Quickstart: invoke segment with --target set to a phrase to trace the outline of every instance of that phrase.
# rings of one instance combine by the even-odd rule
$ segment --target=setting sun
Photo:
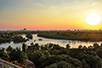
[[[98,25],[101,21],[101,16],[100,15],[96,13],[93,13],[89,15],[88,16],[86,19],[87,23],[91,25]]]

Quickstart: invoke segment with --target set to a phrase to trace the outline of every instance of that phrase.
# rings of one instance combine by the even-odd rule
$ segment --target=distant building
[[[26,28],[24,28],[23,31],[26,31]]]

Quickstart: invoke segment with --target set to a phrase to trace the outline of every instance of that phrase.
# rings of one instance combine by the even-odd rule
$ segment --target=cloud
[[[51,9],[57,8],[54,6],[50,6]]]
[[[33,2],[31,3],[37,6],[42,7],[44,6],[44,5],[40,3]]]

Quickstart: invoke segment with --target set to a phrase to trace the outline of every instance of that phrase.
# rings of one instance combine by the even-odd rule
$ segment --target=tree
[[[86,59],[83,59],[81,64],[82,68],[90,68],[90,67],[85,60]]]
[[[29,45],[34,46],[34,43],[33,42]]]
[[[93,46],[94,48],[98,48],[100,46],[96,43],[94,43]]]
[[[51,66],[47,66],[44,68],[72,68],[70,64],[64,61],[60,61],[60,62],[49,65]]]
[[[70,47],[70,45],[68,43],[66,46],[66,49],[69,49]]]
[[[10,52],[9,56],[10,54],[10,59],[13,61],[17,60],[19,63],[24,64],[25,64],[25,60],[28,58],[26,54],[22,51],[21,52],[18,48],[17,50],[15,49],[14,49]]]
[[[6,51],[11,52],[13,48],[10,46],[9,45],[6,49]]]
[[[26,36],[27,38],[32,39],[33,37],[31,33],[28,33]]]
[[[39,61],[40,57],[44,55],[43,52],[42,52],[38,50],[34,51],[32,53],[28,54],[29,59],[34,62],[36,66],[40,66],[42,64],[38,64],[41,63]]]
[[[102,65],[100,61],[101,61],[101,58],[98,58],[100,57],[96,55],[96,56],[91,55],[87,54],[85,56],[86,63],[87,62],[90,67],[91,68],[101,68]]]
[[[4,58],[9,58],[10,56],[6,53],[4,52],[5,48],[0,48],[0,57],[6,59]]]
[[[82,49],[86,50],[88,48],[85,46],[83,46]]]
[[[96,50],[98,51],[96,51],[99,57],[102,58],[102,46],[101,46]]]
[[[88,46],[88,49],[91,50],[93,49],[93,46],[89,45],[91,46]]]
[[[39,50],[39,44],[37,43],[34,45],[36,50]]]
[[[44,47],[46,51],[47,49],[48,51],[48,45],[46,43]]]
[[[58,44],[54,44],[53,49],[60,50],[61,48]]]
[[[57,68],[71,68],[71,65],[68,63],[64,61],[60,61],[62,62],[57,63]]]
[[[82,45],[79,45],[78,49],[82,49]]]
[[[26,42],[26,39],[21,36],[15,36],[13,39],[14,43],[25,42]]]
[[[53,64],[49,65],[51,66],[47,66],[44,68],[57,68],[57,64],[55,63]]]
[[[44,46],[42,44],[41,46],[41,50],[44,50]]]
[[[53,47],[53,44],[51,43],[49,43],[49,48],[48,46],[49,49]]]
[[[27,48],[27,46],[24,42],[22,45],[22,51],[25,52],[26,52]]]

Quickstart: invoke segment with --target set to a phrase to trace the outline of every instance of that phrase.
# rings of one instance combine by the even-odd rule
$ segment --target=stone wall
[[[9,68],[21,68],[21,67],[11,63],[4,60],[0,59],[0,68],[4,67],[2,66],[7,66]]]

